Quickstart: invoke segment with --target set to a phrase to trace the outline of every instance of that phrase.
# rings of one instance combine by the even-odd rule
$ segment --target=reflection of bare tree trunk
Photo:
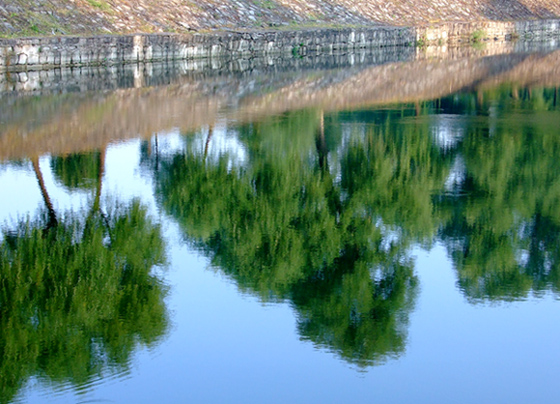
[[[105,169],[106,149],[105,145],[101,150],[99,154],[99,165],[97,182],[96,191],[94,202],[92,210],[94,212],[98,211],[100,207],[100,200],[102,188],[102,182],[104,174]]]
[[[47,226],[47,228],[55,227],[58,223],[56,218],[56,214],[51,200],[49,196],[45,185],[43,176],[39,166],[39,161],[38,157],[32,157],[31,160],[33,167],[39,186],[43,199],[48,211],[49,219]]]
[[[484,99],[483,92],[479,90],[477,93],[476,101],[477,111],[482,111]]]
[[[107,217],[102,211],[100,207],[100,203],[102,190],[102,183],[105,171],[105,167],[107,146],[105,144],[101,150],[99,154],[98,167],[98,175],[94,200],[93,206],[90,215],[92,218],[98,212],[103,221],[106,227],[109,238],[112,242],[113,237],[112,237],[110,225]],[[88,220],[86,227],[86,229],[89,225],[89,220]]]
[[[153,153],[151,140],[150,140],[146,142],[147,144],[147,153],[148,157],[151,157]]]
[[[324,123],[324,113],[321,109],[319,117],[319,127],[316,133],[316,148],[318,153],[319,161],[319,165],[322,170],[328,169],[327,162],[328,153],[325,136]]]
[[[205,143],[204,154],[204,159],[206,159],[208,152],[210,141],[212,137],[213,133],[213,125],[210,125],[209,128],[207,138]]]
[[[342,210],[339,193],[334,185],[334,181],[329,170],[328,163],[328,149],[326,141],[324,121],[324,111],[321,109],[319,116],[319,126],[316,132],[316,147],[318,155],[319,165],[321,172],[321,177],[327,187],[326,192],[329,208],[338,221]]]
[[[157,173],[159,166],[159,151],[158,136],[156,132],[155,137],[155,154],[156,152],[155,169]]]
[[[543,248],[543,240],[542,233],[548,233],[549,229],[546,228],[546,224],[542,217],[540,208],[537,207],[531,230],[530,238],[529,255],[528,266],[532,271],[536,277],[540,278],[545,276],[544,269],[546,266],[544,261],[546,252]]]

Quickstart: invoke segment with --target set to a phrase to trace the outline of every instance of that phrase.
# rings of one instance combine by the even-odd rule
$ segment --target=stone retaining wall
[[[173,84],[178,80],[187,78],[195,81],[212,77],[244,75],[247,71],[254,76],[261,75],[265,77],[307,71],[320,71],[334,69],[350,70],[354,67],[362,67],[412,60],[417,56],[413,47],[394,47],[390,48],[361,50],[354,52],[331,55],[305,56],[300,58],[273,56],[244,59],[221,58],[186,60],[177,60],[106,66],[85,66],[70,68],[55,68],[42,70],[14,71],[0,74],[0,94],[42,94],[113,90],[121,88],[137,88]]]
[[[412,44],[416,41],[415,30],[407,28],[357,29],[336,30],[284,31],[255,33],[230,32],[208,35],[197,34],[189,35],[147,35],[43,38],[4,40],[0,42],[0,69],[9,69],[61,67],[93,65],[108,65],[128,63],[217,58],[227,56],[234,58],[249,58],[280,54],[291,54],[297,58],[311,53],[322,54],[331,54],[342,49],[357,49]]]
[[[215,34],[176,35],[172,34],[112,36],[29,38],[0,40],[0,70],[16,71],[65,67],[126,64],[178,60],[209,59],[227,56],[233,58],[243,58],[264,57],[278,54],[291,55],[296,58],[312,54],[333,54],[345,50],[354,50],[393,46],[409,46],[431,44],[443,45],[450,43],[518,40],[527,41],[560,41],[560,20],[540,20],[542,21],[508,22],[454,23],[414,28],[382,27],[332,30],[322,29],[299,31],[250,32],[227,32]]]
[[[560,20],[535,20],[531,21],[509,22],[494,21],[490,21],[463,23],[450,23],[421,27],[417,28],[417,41],[421,43],[434,44],[482,43],[489,41],[505,41],[516,40],[533,42],[534,41],[551,41],[560,42]]]

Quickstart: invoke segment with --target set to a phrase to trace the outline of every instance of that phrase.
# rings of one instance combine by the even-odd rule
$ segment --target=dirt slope
[[[150,32],[180,32],[237,29],[289,28],[321,26],[338,26],[379,24],[388,25],[420,25],[452,21],[504,20],[520,20],[554,18],[560,18],[560,1],[555,0],[247,0],[0,0],[0,37],[72,34],[84,34]]]

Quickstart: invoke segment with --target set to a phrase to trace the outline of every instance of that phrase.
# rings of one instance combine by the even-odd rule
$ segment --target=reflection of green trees
[[[213,257],[213,262],[234,277],[242,288],[257,292],[264,298],[288,298],[296,302],[302,316],[305,304],[294,295],[296,289],[309,283],[317,273],[349,277],[336,269],[346,253],[356,246],[368,245],[371,251],[386,252],[372,241],[378,233],[385,241],[393,240],[404,252],[410,243],[430,244],[439,236],[447,245],[457,270],[460,288],[472,299],[513,299],[558,288],[558,228],[560,221],[559,141],[556,135],[560,108],[557,89],[503,87],[395,108],[332,114],[321,120],[316,112],[300,112],[238,128],[238,135],[249,156],[247,164],[237,167],[225,156],[218,160],[207,159],[195,153],[180,154],[166,159],[158,176],[159,191],[164,207],[180,221],[189,239]],[[464,115],[445,130],[453,130],[461,125],[462,140],[447,147],[436,147],[431,133],[441,127],[432,125],[434,113]],[[464,180],[454,192],[442,191],[452,163],[457,158],[465,164]],[[376,261],[370,256],[344,268],[372,267]]]
[[[353,143],[341,159],[342,169],[342,187],[353,195],[353,202],[371,209],[372,214],[379,216],[385,224],[396,227],[417,242],[431,242],[439,222],[438,215],[432,202],[433,193],[441,189],[448,173],[452,153],[438,149],[434,144],[430,131],[429,122],[425,120],[402,119],[398,116],[387,115],[387,110],[380,113],[361,116],[367,120],[378,120],[380,114],[384,119],[372,128],[365,141]]]
[[[505,89],[497,94],[485,94],[481,97],[490,107],[497,98],[502,109],[482,124],[480,120],[470,128],[460,148],[466,167],[466,179],[457,195],[442,199],[442,206],[451,214],[441,234],[449,247],[458,272],[459,284],[470,299],[512,299],[524,297],[531,291],[539,293],[547,289],[559,291],[560,179],[560,140],[557,135],[557,125],[560,120],[554,90],[524,91]],[[482,108],[480,115],[491,115]]]
[[[427,130],[411,125],[404,128],[399,142],[392,141],[386,132],[391,123],[367,128],[364,134],[355,126],[343,144],[340,123],[335,117],[322,117],[321,113],[307,111],[239,127],[238,137],[247,148],[248,162],[238,167],[225,155],[212,161],[201,152],[180,153],[163,159],[156,174],[159,196],[165,210],[178,220],[188,240],[210,256],[213,264],[235,279],[241,288],[259,294],[262,299],[290,299],[298,313],[300,331],[303,337],[334,351],[350,362],[365,365],[403,352],[407,319],[413,304],[416,287],[411,260],[406,256],[412,233],[428,237],[436,232],[430,191],[443,185],[447,160],[438,157],[434,145],[422,137],[430,136]],[[391,201],[405,205],[411,202],[422,215],[396,215],[397,207],[384,205]],[[422,189],[426,197],[413,199],[415,189]]]
[[[456,94],[430,103],[434,104],[439,108],[442,113],[449,113],[471,115],[480,115],[485,116],[489,115],[491,110],[500,114],[533,113],[535,112],[556,111],[560,110],[560,89],[556,88],[546,88],[542,87],[522,88],[513,84],[504,84],[504,85],[474,92],[465,92]]]
[[[485,92],[459,94],[445,99],[394,108],[323,115],[309,110],[241,126],[235,131],[248,156],[244,163],[235,163],[224,153],[218,159],[207,153],[209,136],[203,150],[188,149],[193,143],[187,140],[187,151],[162,158],[155,173],[160,204],[180,223],[188,241],[210,256],[213,264],[235,279],[239,286],[266,299],[288,299],[298,313],[300,335],[335,352],[351,362],[363,365],[377,362],[404,350],[407,316],[413,304],[416,282],[407,252],[411,244],[429,245],[439,239],[447,246],[457,271],[460,287],[470,299],[516,299],[531,292],[557,291],[559,283],[560,177],[560,143],[555,135],[558,119],[557,90],[516,90],[509,87]],[[454,161],[465,166],[457,190],[444,189]],[[437,129],[451,132],[459,128],[462,138],[440,147],[432,136]],[[435,112],[464,115],[461,119],[435,120]]]
[[[62,217],[54,217],[55,213],[48,204],[45,214],[35,219],[20,222],[16,228],[4,230],[0,251],[0,402],[9,402],[30,377],[36,376],[59,382],[68,382],[79,385],[87,383],[91,378],[109,369],[118,370],[126,367],[132,353],[138,344],[151,344],[162,336],[167,326],[167,315],[163,300],[165,288],[151,272],[152,268],[164,263],[164,247],[159,227],[150,220],[144,207],[135,201],[126,206],[117,206],[105,215],[96,204],[90,212],[69,213]],[[38,165],[34,164],[45,202],[50,204]]]
[[[51,158],[51,168],[58,181],[71,190],[78,189],[87,189],[93,187],[97,182],[100,174],[102,173],[101,162],[104,152],[95,151],[86,153],[76,153],[65,156],[55,157]]]
[[[342,358],[362,366],[383,362],[387,356],[398,356],[405,348],[408,315],[413,307],[416,294],[417,282],[412,270],[412,263],[406,259],[402,264],[391,252],[384,256],[377,251],[361,256],[359,251],[345,251],[344,255],[336,259],[333,265],[321,277],[311,277],[295,285],[291,297],[299,312],[298,330],[304,339],[308,339],[321,346],[339,353]],[[386,261],[379,263],[375,261]]]

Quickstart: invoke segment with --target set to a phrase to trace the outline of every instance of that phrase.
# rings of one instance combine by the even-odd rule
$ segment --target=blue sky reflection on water
[[[20,397],[22,402],[63,403],[67,402],[202,403],[370,402],[385,403],[507,403],[554,402],[560,398],[553,381],[560,370],[560,352],[557,348],[560,326],[556,320],[559,306],[556,297],[550,292],[510,302],[470,303],[457,285],[457,275],[444,246],[438,242],[426,249],[415,246],[411,250],[420,290],[408,319],[404,351],[388,357],[380,364],[362,369],[343,360],[340,356],[301,337],[297,330],[296,309],[289,301],[263,303],[258,297],[241,292],[232,279],[210,265],[209,259],[185,243],[183,234],[174,220],[157,207],[153,181],[140,168],[140,141],[133,140],[108,147],[101,199],[129,200],[137,196],[148,208],[148,212],[162,222],[168,249],[169,266],[161,271],[171,291],[165,300],[171,319],[171,326],[166,335],[155,346],[138,348],[132,356],[129,369],[123,373],[95,379],[79,393],[71,386],[30,381]],[[0,171],[0,187],[11,190],[0,201],[1,220],[9,221],[33,211],[43,203],[35,179],[29,168],[11,167]],[[56,210],[77,209],[88,204],[91,192],[66,192],[55,182],[49,169],[50,157],[44,156],[39,161]],[[159,142],[172,150],[179,145],[178,134],[159,134]],[[215,135],[227,139],[226,132]],[[243,161],[245,154],[239,151],[239,159]],[[230,139],[222,144],[231,145],[234,140]]]

